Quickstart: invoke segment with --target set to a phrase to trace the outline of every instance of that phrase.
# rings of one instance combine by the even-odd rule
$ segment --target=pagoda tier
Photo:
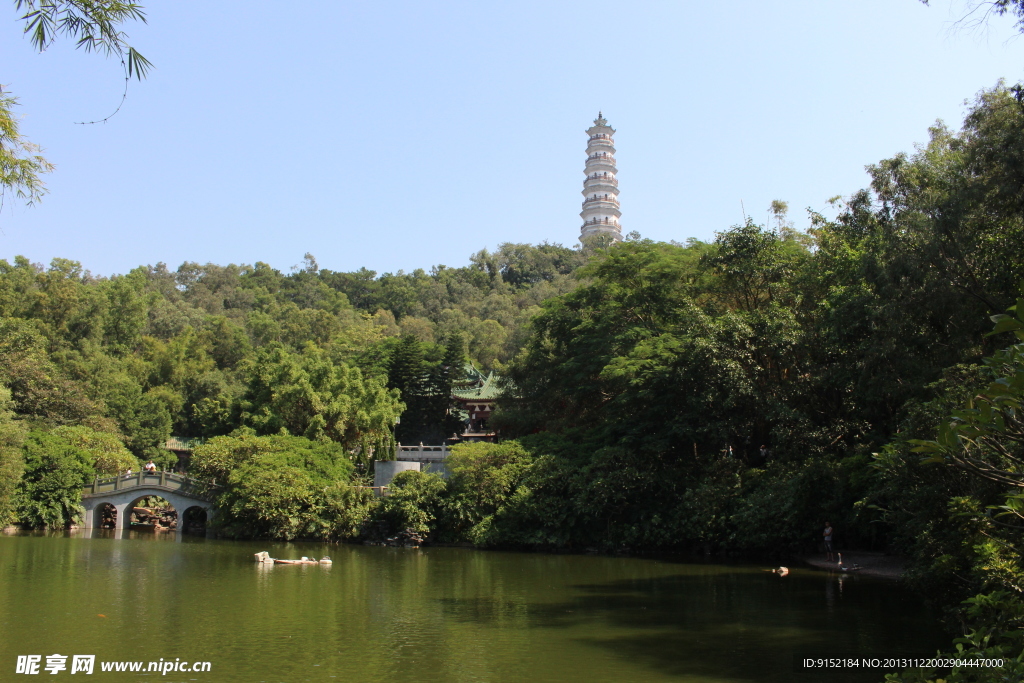
[[[588,141],[583,194],[584,198],[582,210],[580,215],[583,220],[580,241],[592,236],[605,235],[611,236],[614,241],[621,241],[621,227],[619,221],[621,214],[618,198],[618,182],[616,177],[615,152],[613,135],[616,131],[612,128],[599,112],[598,118],[594,120],[594,125],[586,131],[589,137]]]

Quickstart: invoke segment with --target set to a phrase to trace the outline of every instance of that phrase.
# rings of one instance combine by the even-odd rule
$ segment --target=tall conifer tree
[[[398,389],[401,393],[401,399],[407,408],[401,417],[401,422],[395,430],[398,441],[406,443],[416,443],[422,439],[426,420],[428,388],[422,343],[411,335],[405,335],[401,339],[392,354],[388,368],[388,387]]]

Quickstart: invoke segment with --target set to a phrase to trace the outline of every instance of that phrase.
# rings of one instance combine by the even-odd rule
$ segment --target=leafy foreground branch
[[[13,193],[14,197],[30,206],[41,200],[47,191],[40,176],[53,170],[54,166],[40,154],[40,148],[21,135],[14,108],[17,104],[17,98],[0,92],[0,208],[7,193]]]
[[[126,98],[128,81],[133,76],[141,80],[152,67],[152,63],[128,43],[128,37],[119,27],[127,21],[147,21],[141,5],[119,0],[14,0],[14,6],[23,25],[23,31],[37,51],[43,52],[61,36],[74,40],[76,47],[87,52],[96,51],[120,60],[125,74],[125,90],[121,103]],[[54,166],[39,154],[41,148],[20,134],[14,110],[18,99],[0,91],[0,208],[9,194],[30,206],[41,200],[47,191],[40,176],[53,171]]]

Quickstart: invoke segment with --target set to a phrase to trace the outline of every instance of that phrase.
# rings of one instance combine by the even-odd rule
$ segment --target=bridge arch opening
[[[93,523],[93,528],[106,529],[115,529],[117,526],[117,509],[112,503],[102,503],[95,508],[92,512],[94,516]]]
[[[206,530],[209,519],[208,514],[206,509],[196,504],[185,509],[182,514],[180,523],[182,527],[183,532],[192,534],[205,535]]]
[[[173,530],[177,527],[179,514],[173,505],[166,499],[158,495],[150,494],[136,498],[124,509],[127,516],[125,526],[137,529]]]

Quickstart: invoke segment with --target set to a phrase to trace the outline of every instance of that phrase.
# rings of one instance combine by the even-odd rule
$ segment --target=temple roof
[[[453,390],[453,396],[465,400],[495,400],[500,393],[496,375],[490,371],[486,376],[471,364],[467,364],[465,368],[465,380],[459,382]]]

